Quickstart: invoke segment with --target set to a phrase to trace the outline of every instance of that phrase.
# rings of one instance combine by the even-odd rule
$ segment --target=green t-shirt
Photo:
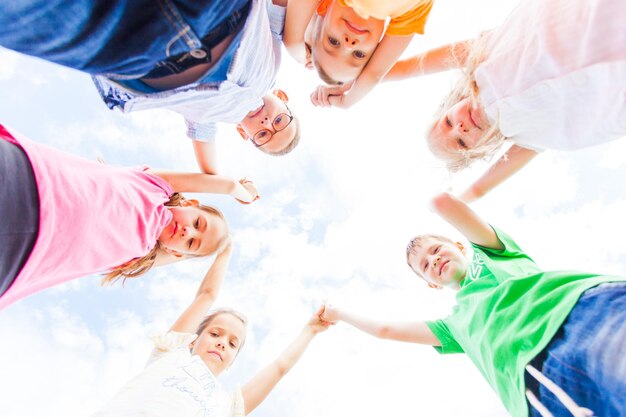
[[[494,250],[473,244],[474,254],[472,262],[468,264],[467,275],[461,283],[456,298],[457,303],[451,315],[444,319],[428,322],[428,326],[442,344],[435,348],[441,353],[466,353],[498,394],[511,416],[528,417],[528,412],[525,394],[524,371],[527,364],[547,346],[585,290],[605,282],[622,281],[626,278],[571,271],[542,271],[530,257],[524,253],[508,235],[495,228],[495,232],[505,248],[501,250]]]

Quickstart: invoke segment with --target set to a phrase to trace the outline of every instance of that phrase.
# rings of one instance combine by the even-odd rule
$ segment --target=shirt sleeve
[[[404,36],[416,34],[424,34],[425,26],[433,4],[432,0],[420,2],[414,8],[403,14],[396,17],[392,17],[386,30],[385,35],[400,36]]]
[[[238,386],[236,390],[232,394],[232,408],[231,417],[245,417],[245,408],[244,399],[242,393],[241,387]]]
[[[444,320],[440,320],[430,321],[426,321],[426,323],[429,328],[435,335],[439,340],[442,346],[433,346],[440,354],[464,353],[463,349],[454,338]]]
[[[268,3],[268,13],[270,25],[270,29],[272,34],[275,39],[282,40],[284,29],[286,12],[286,8],[281,6],[275,5],[269,0]]]
[[[499,257],[518,258],[526,258],[532,261],[532,260],[520,247],[513,239],[513,238],[498,228],[492,225],[490,225],[496,234],[498,238],[504,246],[504,249],[496,249],[484,247],[476,244],[472,243],[473,248],[477,249],[487,254],[494,255]]]
[[[170,331],[164,334],[158,334],[150,337],[154,344],[154,348],[147,362],[146,366],[163,357],[171,353],[176,352],[182,349],[189,349],[189,344],[197,338],[197,334],[187,333],[183,333]]]
[[[184,119],[187,127],[187,136],[192,139],[198,141],[202,142],[211,143],[215,142],[217,128],[215,123],[199,123]]]

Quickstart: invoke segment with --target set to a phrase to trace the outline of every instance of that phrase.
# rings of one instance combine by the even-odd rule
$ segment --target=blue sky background
[[[204,201],[225,211],[237,246],[217,305],[238,308],[250,318],[251,326],[245,349],[222,380],[229,387],[244,382],[272,360],[296,335],[316,306],[325,299],[367,315],[394,320],[431,319],[447,315],[454,302],[454,293],[430,291],[404,264],[404,247],[413,234],[432,232],[461,237],[428,210],[428,199],[442,189],[460,190],[484,169],[485,165],[451,177],[429,154],[421,138],[436,107],[458,75],[450,73],[382,85],[350,111],[313,108],[307,97],[318,83],[315,74],[297,66],[286,56],[276,85],[286,90],[303,126],[302,144],[288,157],[274,158],[261,153],[242,141],[232,126],[223,126],[219,134],[220,168],[223,174],[253,179],[261,190],[262,200],[245,207],[226,197],[199,196]],[[69,417],[90,415],[143,366],[150,351],[149,334],[167,329],[190,300],[211,262],[210,258],[160,268],[124,286],[100,287],[98,276],[86,277],[39,293],[0,311],[0,415],[8,417],[55,416]],[[432,348],[375,340],[341,324],[320,335],[297,366],[253,416],[431,415],[435,416],[506,416],[496,396],[464,355],[438,356]],[[624,178],[626,174],[626,140],[576,152],[543,154],[517,176],[473,206],[483,217],[510,233],[544,269],[577,269],[618,274],[626,273]],[[0,49],[0,114],[3,122],[33,139],[93,159],[100,157],[111,165],[144,165],[181,170],[197,169],[181,116],[161,110],[125,115],[107,110],[86,75]],[[502,21],[516,2],[450,0],[436,3],[424,36],[415,38],[407,55],[453,40],[469,37]]]

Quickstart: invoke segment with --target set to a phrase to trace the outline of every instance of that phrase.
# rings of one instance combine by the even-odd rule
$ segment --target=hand
[[[331,86],[323,85],[317,87],[311,95],[311,101],[315,106],[324,107],[331,107],[331,106],[343,108],[347,108],[347,97],[346,93],[352,88],[353,81],[345,84]]]
[[[323,307],[324,309],[322,310],[321,317],[322,320],[334,324],[340,320],[339,315],[339,309],[329,304],[325,304]]]
[[[250,201],[246,201],[235,198],[239,203],[244,204],[249,204],[261,198],[253,182],[244,178],[240,180],[239,179],[239,183],[249,192],[251,197]]]
[[[328,327],[334,323],[329,322],[324,320],[322,316],[324,312],[325,306],[320,306],[318,309],[309,320],[306,325],[307,329],[308,328],[315,334],[322,332],[328,329]]]

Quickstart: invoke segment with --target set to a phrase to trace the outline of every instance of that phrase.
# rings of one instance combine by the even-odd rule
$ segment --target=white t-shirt
[[[626,0],[523,0],[500,27],[487,34],[486,58],[475,71],[481,100],[491,121],[498,121],[502,133],[521,146],[533,149],[552,149],[571,150],[595,145],[626,136]]]
[[[155,348],[144,370],[123,386],[109,402],[92,417],[241,417],[245,416],[242,396],[239,388],[235,393],[227,394],[199,356],[190,354],[188,346],[196,338],[195,334],[168,332],[168,333],[154,337]]]

